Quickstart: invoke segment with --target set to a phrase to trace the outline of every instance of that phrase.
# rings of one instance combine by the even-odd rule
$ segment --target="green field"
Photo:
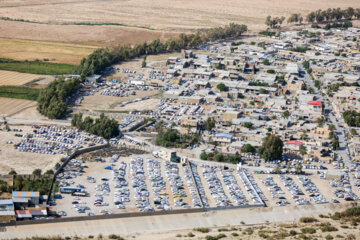
[[[73,72],[76,67],[75,65],[66,64],[54,63],[39,61],[20,61],[9,59],[0,59],[0,70],[14,71],[24,73],[38,74],[47,75],[56,75],[69,74],[73,73]]]
[[[20,86],[0,86],[0,97],[14,98],[21,99],[31,100],[36,101],[39,95],[40,89],[29,88]]]

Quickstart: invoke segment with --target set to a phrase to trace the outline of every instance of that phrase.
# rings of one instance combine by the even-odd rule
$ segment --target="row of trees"
[[[65,117],[67,109],[67,99],[79,88],[80,84],[80,78],[73,78],[67,81],[63,78],[59,78],[52,82],[45,88],[41,90],[39,95],[38,102],[38,110],[42,115],[46,116],[51,119],[59,119]]]
[[[48,194],[52,181],[52,177],[44,177],[36,179],[31,180],[33,179],[24,178],[21,176],[16,176],[14,180],[14,182],[13,187],[14,191],[39,191],[41,195]]]
[[[355,9],[351,7],[346,8],[348,9],[332,8],[328,8],[327,10],[323,10],[319,9],[315,11],[309,13],[306,18],[307,21],[313,23],[315,22],[320,23],[328,22],[333,21],[348,20],[352,20],[353,18],[360,19],[360,8]]]
[[[103,137],[103,138],[108,140],[111,138],[118,136],[120,133],[119,126],[118,122],[114,119],[111,119],[106,116],[102,113],[99,118],[95,119],[95,120],[89,116],[85,117],[84,121],[82,113],[77,113],[79,114],[74,114],[72,119],[71,121],[71,125],[78,128],[78,129],[83,130],[92,134]]]
[[[306,21],[310,23],[320,23],[345,20],[349,21],[353,19],[360,19],[360,8],[355,8],[349,7],[345,9],[335,8],[328,8],[327,10],[323,10],[319,9],[315,11],[310,12],[306,17]],[[279,17],[275,17],[267,16],[265,23],[269,28],[273,29],[280,28],[286,18],[283,16]],[[293,13],[287,18],[287,23],[297,23],[302,24],[305,18],[299,13]],[[351,25],[347,24],[343,27],[348,27]],[[342,27],[341,25],[337,27]]]
[[[101,48],[96,50],[86,58],[82,59],[81,63],[76,72],[84,78],[88,75],[98,73],[104,68],[116,63],[145,55],[165,53],[166,52],[178,51],[182,49],[195,47],[210,41],[224,40],[230,38],[235,38],[240,36],[247,31],[247,26],[233,23],[231,23],[224,27],[220,27],[199,31],[194,34],[180,34],[177,39],[170,39],[165,42],[162,42],[158,39],[154,40],[150,43],[145,43],[133,45],[123,45],[111,48]]]
[[[180,134],[178,130],[171,128],[165,131],[161,132],[159,132],[155,140],[156,145],[158,145],[166,147],[171,147],[184,148],[188,146],[192,146],[197,144],[201,141],[201,136],[198,134]]]
[[[223,154],[218,152],[208,153],[202,152],[200,155],[200,159],[205,160],[207,160],[219,162],[226,162],[230,163],[237,164],[240,162],[241,162],[241,157],[239,153],[237,152],[233,155],[227,154]]]

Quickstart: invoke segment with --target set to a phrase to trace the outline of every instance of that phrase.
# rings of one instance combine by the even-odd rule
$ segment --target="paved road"
[[[68,120],[38,120],[24,119],[10,118],[6,118],[6,121],[10,124],[15,124],[38,125],[54,125],[67,126],[71,126],[71,122]],[[0,123],[2,123],[5,121],[1,120],[0,119]]]

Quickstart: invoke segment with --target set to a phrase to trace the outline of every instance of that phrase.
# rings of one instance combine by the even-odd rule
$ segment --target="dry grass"
[[[39,75],[23,73],[20,73],[9,71],[0,70],[0,86],[5,86],[9,85],[16,86],[23,85],[29,82],[39,78],[42,77]],[[0,50],[2,47],[1,42],[0,44]]]
[[[0,108],[0,116],[11,116],[24,110],[30,108],[34,107],[38,104],[34,101],[20,99],[8,98],[0,98],[0,103],[1,101]]]
[[[48,59],[52,62],[64,63],[73,64],[79,64],[82,58],[85,57],[96,49],[98,47],[94,46],[82,45],[56,42],[36,41],[16,39],[0,38],[0,58],[8,58],[18,60],[31,60],[40,59],[38,60]]]

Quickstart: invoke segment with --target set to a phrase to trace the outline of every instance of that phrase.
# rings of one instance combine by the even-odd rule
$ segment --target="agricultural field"
[[[64,64],[60,63],[52,63],[40,61],[21,61],[9,59],[1,59],[0,57],[0,70],[5,70],[18,72],[25,73],[37,74],[48,75],[56,75],[69,74],[73,73],[76,67],[75,65]]]
[[[40,89],[24,87],[20,86],[0,86],[0,97],[13,98],[29,100],[36,101],[38,98],[40,91]]]
[[[46,59],[50,62],[70,64],[78,65],[83,57],[85,57],[96,49],[99,46],[82,45],[69,43],[55,42],[41,41],[37,41],[18,39],[0,38],[0,58],[7,58],[17,60],[27,60],[32,61],[37,59],[42,60]],[[3,23],[0,27],[0,30],[3,26]]]
[[[18,86],[23,85],[27,83],[37,79],[41,77],[40,75],[31,74],[14,72],[12,71],[8,71],[0,70],[0,86],[10,86],[8,85],[14,86]]]
[[[11,116],[15,114],[19,113],[26,109],[31,108],[36,108],[37,103],[34,101],[20,99],[10,98],[6,98],[0,97],[0,103],[1,101],[0,110],[0,116]]]

